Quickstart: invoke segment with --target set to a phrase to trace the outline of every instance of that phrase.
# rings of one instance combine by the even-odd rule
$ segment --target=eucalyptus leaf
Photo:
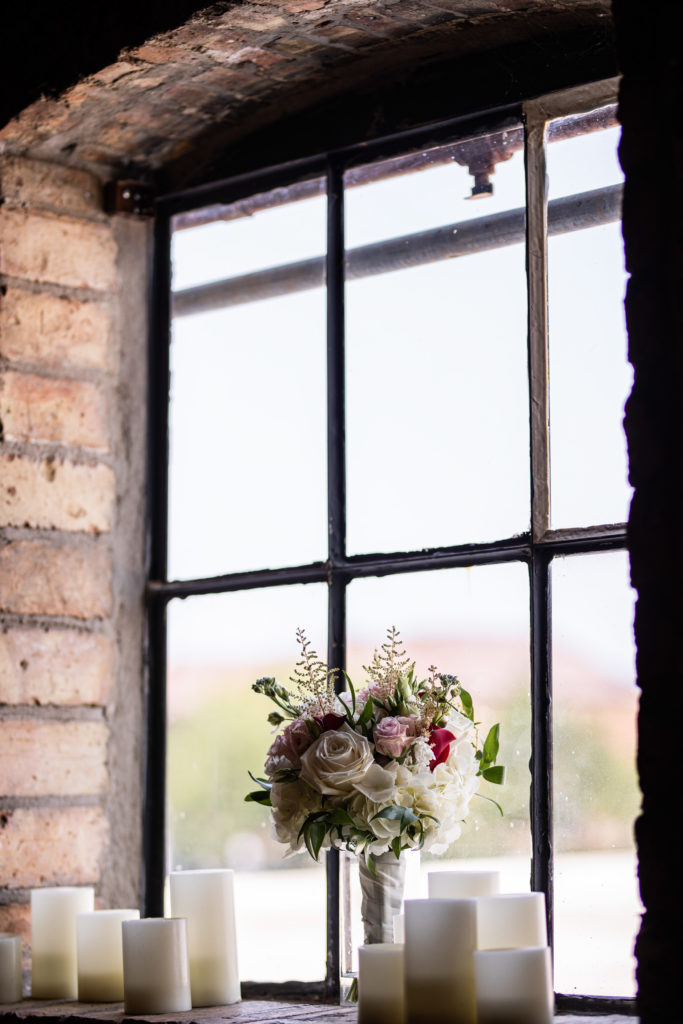
[[[251,771],[248,771],[250,778],[258,785],[263,789],[270,792],[272,786],[272,782],[264,779],[260,778],[254,776]]]
[[[505,768],[502,766],[492,766],[486,769],[481,773],[483,778],[490,783],[498,785],[503,785],[505,778]]]
[[[254,802],[268,806],[272,806],[269,791],[258,790],[247,794],[244,798],[244,802]]]

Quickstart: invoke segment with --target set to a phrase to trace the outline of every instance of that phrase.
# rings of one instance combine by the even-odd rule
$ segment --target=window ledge
[[[324,1018],[324,1024],[350,1024],[357,1019],[356,1007],[341,1007],[336,1005],[258,1000],[246,1000],[229,1006],[200,1008],[178,1013],[150,1015],[125,1015],[122,1003],[106,1004],[102,1003],[50,1002],[43,1000],[25,1000],[20,1003],[0,1006],[0,1024],[115,1024],[130,1020],[150,1021],[159,1024],[174,1022],[181,1024],[220,1024],[224,1022],[239,1024],[309,1024]],[[637,1024],[638,1018],[624,1015],[571,1014],[563,1013],[555,1016],[553,1024]]]

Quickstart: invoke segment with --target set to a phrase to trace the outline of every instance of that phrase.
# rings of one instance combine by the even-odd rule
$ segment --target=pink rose
[[[407,716],[398,716],[394,717],[384,717],[375,726],[373,736],[376,749],[379,753],[396,758],[400,757],[412,742],[416,735],[415,720]]]
[[[285,727],[282,733],[277,736],[268,751],[265,767],[266,775],[271,776],[281,771],[290,770],[298,770],[301,765],[301,756],[311,744],[313,739],[303,719],[297,719]]]

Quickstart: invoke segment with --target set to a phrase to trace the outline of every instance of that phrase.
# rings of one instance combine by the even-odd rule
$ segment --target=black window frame
[[[546,893],[549,936],[553,936],[553,877],[551,563],[556,557],[627,549],[626,524],[610,524],[570,530],[550,530],[548,515],[547,382],[547,246],[540,262],[528,259],[532,240],[547,236],[547,199],[545,195],[544,123],[551,118],[613,102],[617,85],[614,79],[526,103],[515,104],[413,130],[161,197],[157,202],[152,266],[148,409],[147,688],[143,840],[143,913],[147,916],[163,915],[163,884],[167,873],[165,836],[166,692],[166,606],[171,599],[281,585],[326,582],[328,586],[328,665],[345,668],[346,586],[363,577],[509,562],[525,563],[529,571],[532,735],[530,808],[532,835],[531,889]],[[526,238],[528,293],[529,411],[531,430],[531,528],[527,533],[490,543],[465,544],[417,551],[346,555],[344,228],[344,173],[354,166],[520,124],[524,125],[527,192]],[[275,569],[240,572],[194,580],[168,580],[167,572],[171,285],[170,247],[173,216],[201,207],[224,204],[323,175],[327,182],[327,428],[329,552],[326,561]],[[332,999],[339,997],[341,968],[339,852],[327,853],[327,974],[324,984],[302,983],[297,992]],[[634,999],[556,994],[556,1009],[635,1014]],[[532,398],[539,387],[544,397],[546,425],[538,421]],[[267,988],[274,994],[292,988],[274,983]],[[246,986],[245,994],[257,994],[264,986]]]

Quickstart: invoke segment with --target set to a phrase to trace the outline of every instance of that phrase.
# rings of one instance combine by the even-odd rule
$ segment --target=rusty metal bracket
[[[109,182],[105,187],[105,211],[109,214],[127,214],[140,217],[153,217],[155,213],[155,194],[151,185],[134,179],[122,179],[117,181]]]

